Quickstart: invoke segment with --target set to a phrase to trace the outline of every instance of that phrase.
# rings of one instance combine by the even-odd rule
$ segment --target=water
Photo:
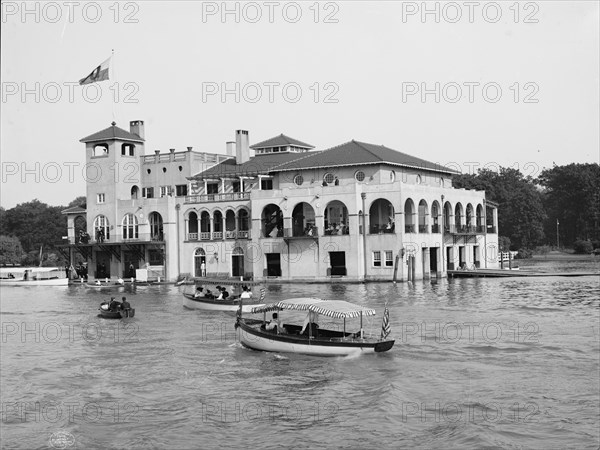
[[[66,448],[70,449],[139,448],[191,449],[196,448],[406,448],[598,448],[600,414],[599,361],[600,289],[598,276],[571,278],[444,279],[437,283],[344,285],[309,284],[269,286],[269,300],[308,295],[361,302],[376,309],[379,315],[364,329],[378,335],[385,301],[389,303],[394,348],[385,354],[344,358],[324,358],[255,352],[241,347],[234,334],[233,315],[185,310],[181,305],[181,286],[121,288],[136,310],[136,317],[128,323],[97,318],[98,305],[112,293],[81,288],[3,288],[1,294],[2,348],[2,410],[1,447],[7,449]],[[568,265],[572,271],[599,270],[596,262],[581,262]],[[544,269],[564,270],[565,263],[545,263]]]

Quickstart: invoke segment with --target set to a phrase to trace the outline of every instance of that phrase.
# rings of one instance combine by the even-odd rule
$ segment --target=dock
[[[593,276],[600,276],[600,273],[590,272],[544,272],[531,270],[515,269],[475,269],[471,270],[448,270],[447,273],[449,278],[468,278],[493,277],[497,278],[502,277],[570,277]]]

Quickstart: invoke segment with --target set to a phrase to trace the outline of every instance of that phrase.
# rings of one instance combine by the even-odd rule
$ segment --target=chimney
[[[243,164],[249,160],[249,136],[248,131],[244,130],[236,130],[236,164]]]
[[[160,158],[160,150],[155,150],[155,163],[158,163]]]
[[[230,141],[226,143],[226,155],[229,156],[234,156],[234,152],[236,144],[236,142],[234,141]]]
[[[191,152],[193,147],[189,146],[187,148],[188,153],[189,152]]]
[[[141,120],[133,120],[135,121],[130,121],[130,132],[133,134],[138,135],[141,139],[145,139],[144,132],[144,122]]]
[[[175,150],[176,149],[172,148],[170,150],[170,159],[168,160],[173,161],[174,161],[174,156]]]

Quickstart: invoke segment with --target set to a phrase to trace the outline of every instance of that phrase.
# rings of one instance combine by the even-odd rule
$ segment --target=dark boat
[[[135,308],[120,309],[112,311],[108,309],[109,302],[103,302],[99,308],[100,313],[99,316],[103,318],[109,319],[113,319],[132,318],[135,316]]]

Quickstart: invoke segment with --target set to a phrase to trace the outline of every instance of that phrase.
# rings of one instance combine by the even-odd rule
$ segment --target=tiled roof
[[[255,176],[258,174],[266,174],[270,172],[272,168],[291,161],[297,159],[304,157],[307,153],[282,152],[284,153],[269,153],[257,155],[251,158],[245,163],[239,165],[235,163],[235,158],[229,159],[189,178],[191,180],[196,180],[225,177],[230,176]]]
[[[250,148],[255,149],[274,147],[287,146],[293,146],[306,148],[311,149],[315,147],[290,137],[280,134],[280,135],[266,140],[262,142],[250,146]]]
[[[323,151],[317,152],[309,152],[302,154],[301,158],[277,166],[274,171],[282,171],[333,167],[362,165],[369,164],[387,164],[403,166],[452,174],[457,173],[455,170],[391,149],[382,145],[374,145],[353,140],[351,141]]]
[[[78,205],[74,206],[73,206],[61,211],[62,214],[75,214],[86,213],[86,208],[84,208]]]
[[[114,121],[111,126],[105,129],[90,135],[80,140],[82,143],[90,142],[112,140],[116,139],[123,140],[138,142],[144,142],[144,139],[137,135],[117,127]]]

